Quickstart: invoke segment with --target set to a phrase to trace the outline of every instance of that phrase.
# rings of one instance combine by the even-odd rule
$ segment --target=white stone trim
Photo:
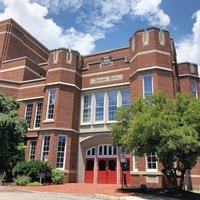
[[[142,55],[143,55],[151,53],[159,53],[165,55],[170,56],[170,53],[163,51],[155,49],[154,50],[150,50],[136,53],[130,60],[130,64],[137,56]]]
[[[136,73],[145,71],[149,70],[153,70],[157,69],[170,72],[174,72],[172,71],[174,70],[170,69],[164,67],[156,66],[151,66],[153,67],[148,67],[140,69],[138,69],[129,76],[129,78],[130,78],[136,74]]]
[[[25,66],[25,70],[26,68],[27,70],[41,78],[43,77],[43,76],[33,70],[29,67]]]
[[[79,90],[81,90],[81,88],[80,88],[74,84],[62,82],[58,81],[60,82],[57,82],[47,83],[46,86],[59,85],[57,84],[62,85],[69,86],[77,88]]]
[[[130,67],[126,67],[126,68],[111,70],[109,70],[107,71],[94,73],[82,75],[82,77],[94,76],[99,75],[110,73],[114,72],[116,72],[114,73],[119,72],[127,70],[130,70]]]
[[[190,74],[182,74],[177,76],[182,77],[183,77],[187,76],[197,78],[199,78],[199,76]]]
[[[12,71],[20,69],[23,69],[27,66],[23,65],[21,66],[19,66],[6,69],[2,69],[1,68],[0,73],[9,72],[7,71]]]
[[[78,131],[74,129],[71,129],[71,128],[63,128],[61,127],[60,129],[59,127],[57,128],[57,127],[52,127],[52,128],[40,128],[39,130],[41,131],[49,131],[49,130],[72,131],[72,132],[78,133]],[[38,130],[38,129],[37,130]]]
[[[130,82],[123,82],[125,83],[121,83],[108,85],[99,86],[86,88],[82,88],[81,91],[87,91],[91,90],[102,89],[106,88],[113,87],[121,86],[130,85]]]
[[[16,100],[20,102],[21,101],[25,101],[32,100],[43,99],[45,97],[43,96],[39,96],[35,97],[32,97],[28,98],[18,99]]]
[[[20,85],[19,90],[24,89],[30,88],[39,87],[45,86],[45,84],[37,84],[39,85],[35,85],[25,86],[21,86]]]
[[[67,68],[61,67],[57,67],[59,68],[55,68],[49,69],[47,73],[52,71],[56,71],[63,70],[64,71],[76,73],[77,75],[81,76],[81,74],[75,70]]]
[[[19,87],[12,86],[4,85],[0,84],[0,87],[8,88],[13,89],[19,89]]]
[[[32,73],[40,77],[41,78],[43,78],[43,76],[42,76],[33,70],[29,67],[24,65],[20,66],[11,68],[5,69],[0,70],[0,74],[1,73],[17,70],[22,69],[26,69]]]

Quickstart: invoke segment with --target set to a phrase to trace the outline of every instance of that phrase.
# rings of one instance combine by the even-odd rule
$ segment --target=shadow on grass
[[[165,189],[157,188],[138,188],[127,187],[123,188],[118,188],[117,191],[120,192],[125,193],[131,195],[131,193],[140,194],[153,195],[159,197],[165,197],[178,199],[189,200],[200,200],[200,194],[189,191],[181,190]]]

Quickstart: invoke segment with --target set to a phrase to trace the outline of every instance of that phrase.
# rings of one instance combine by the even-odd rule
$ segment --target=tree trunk
[[[182,172],[181,170],[181,175],[179,185],[179,189],[183,189],[184,183],[185,170],[183,170]]]
[[[172,169],[165,169],[164,167],[163,172],[164,176],[165,176],[167,188],[179,189],[178,188],[177,178],[176,171]]]

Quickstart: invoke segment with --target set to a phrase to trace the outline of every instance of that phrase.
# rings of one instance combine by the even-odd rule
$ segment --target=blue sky
[[[61,47],[70,48],[77,50],[84,55],[101,51],[123,47],[128,45],[129,38],[136,30],[146,28],[150,26],[154,26],[168,30],[174,40],[177,50],[178,61],[183,62],[188,61],[196,63],[200,65],[200,0],[0,0],[0,21],[9,18],[14,19],[40,41],[50,49],[53,49]]]

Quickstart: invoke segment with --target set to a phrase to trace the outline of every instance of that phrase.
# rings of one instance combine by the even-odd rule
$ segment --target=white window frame
[[[40,119],[40,123],[41,125],[42,117],[42,111],[43,103],[44,102],[40,101],[36,103],[35,117],[34,122],[34,127],[35,129],[39,129],[40,128],[40,124],[39,127],[36,127],[36,122],[38,114],[38,104],[42,103],[40,104],[42,104],[41,108]]]
[[[197,82],[193,79],[191,79],[191,91],[192,97],[197,98],[198,98],[197,84]],[[195,96],[193,96],[193,86],[195,87]],[[195,85],[193,85],[193,84],[194,84]]]
[[[110,122],[116,122],[116,119],[110,120],[109,117],[109,93],[116,93],[116,101],[117,99],[116,109],[116,111],[119,106],[119,91],[114,89],[115,90],[111,90],[107,92],[107,101],[108,99],[107,104],[107,121]]]
[[[37,141],[38,140],[32,140],[30,141],[29,154],[29,160],[35,160],[36,155]],[[33,146],[32,143],[35,142],[35,145],[34,154],[31,153],[34,152],[32,150]],[[34,159],[31,159],[31,155],[32,157],[34,155]]]
[[[81,100],[82,104],[81,102],[81,120],[82,124],[91,124],[93,117],[93,106],[94,108],[93,104],[94,106],[93,102],[94,100],[92,99],[94,99],[93,95],[94,97],[93,93],[85,93],[87,94],[83,94]],[[84,121],[84,97],[86,96],[91,96],[91,101],[90,116],[90,120],[85,122]]]
[[[120,89],[121,101],[121,106],[126,108],[130,106],[130,89],[122,89],[121,91]],[[122,96],[123,92],[126,92],[124,91],[128,91],[129,95],[129,104],[124,105],[126,104],[123,104],[123,94]]]
[[[59,169],[64,170],[65,168],[66,153],[67,147],[67,136],[65,135],[58,135],[57,144],[56,159],[56,163],[55,164],[57,169]],[[63,167],[62,168],[58,167],[57,166],[58,151],[59,137],[65,137],[65,145],[64,152],[63,163]]]
[[[54,88],[55,89],[50,89],[48,92],[48,100],[46,114],[46,121],[49,121],[54,120],[55,114],[54,116],[55,112],[55,108],[56,94],[56,89]],[[54,106],[53,114],[53,118],[49,118],[49,112],[50,100],[50,96],[52,91],[55,91]]]
[[[149,155],[145,154],[145,158],[146,168],[146,172],[158,172],[158,161],[156,161],[156,168],[154,169],[149,169],[148,166],[148,156]],[[156,157],[157,159],[157,155],[155,152],[154,154]],[[152,152],[151,155],[153,154]]]
[[[108,158],[113,157],[117,157],[117,153],[118,151],[117,147],[115,147],[111,144],[100,144],[102,145],[98,145],[97,152],[96,153],[98,157],[103,157]],[[111,150],[112,152],[110,156],[109,154],[109,147],[110,145],[112,149]],[[99,152],[101,152],[99,150],[101,146],[102,148],[102,153],[100,156]],[[108,148],[106,150],[106,155],[104,152],[104,147]],[[116,154],[114,154],[114,149],[116,149]]]
[[[31,126],[27,128],[30,129],[31,127],[32,122],[33,110],[33,102],[28,102],[30,103],[26,103],[25,106],[26,106],[25,111],[24,119],[26,120],[27,110],[28,105],[32,105],[32,109],[31,114],[30,122],[29,126]]]
[[[95,106],[90,105],[93,107],[94,107],[94,118],[95,124],[104,122],[105,120],[105,92],[99,92],[94,94],[95,100]],[[97,109],[96,104],[97,106],[96,101],[96,96],[100,94],[104,95],[103,96],[103,119],[101,120],[96,120],[96,107]]]
[[[152,85],[151,92],[153,96],[154,90],[153,77],[153,75],[151,74],[145,74],[147,75],[143,75],[142,80],[143,96],[143,100],[144,99],[146,98],[145,93],[145,87],[144,78],[148,76],[151,76],[151,83]]]
[[[48,161],[49,157],[48,159],[50,147],[51,138],[50,135],[44,135],[42,139],[42,146],[41,157],[41,161]],[[44,155],[44,138],[46,137],[50,137],[49,141],[48,152],[47,157],[45,160],[43,153]]]
[[[114,92],[116,92],[117,103],[117,107],[118,109],[121,105],[122,107],[122,92],[127,90],[129,93],[130,95],[130,88],[128,87],[120,87],[118,88],[111,88],[104,90],[97,90],[89,92],[86,92],[82,93],[81,98],[81,108],[80,117],[81,125],[89,125],[96,124],[96,125],[100,124],[111,123],[116,122],[116,120],[109,120],[109,93]],[[102,94],[104,97],[104,113],[103,120],[101,121],[96,121],[96,94]],[[91,108],[90,119],[88,122],[84,122],[83,120],[84,108],[84,100],[85,96],[91,96]]]
[[[133,154],[133,170],[134,172],[138,172],[139,170],[139,157],[137,155]],[[137,162],[137,167],[136,169],[136,164]],[[136,160],[137,160],[138,161],[136,161]]]
[[[96,149],[96,147],[94,146],[86,150],[85,155],[86,158],[92,158],[96,157],[96,152],[97,154]],[[94,148],[94,154],[93,156],[92,151]],[[90,152],[90,154],[87,153]]]

